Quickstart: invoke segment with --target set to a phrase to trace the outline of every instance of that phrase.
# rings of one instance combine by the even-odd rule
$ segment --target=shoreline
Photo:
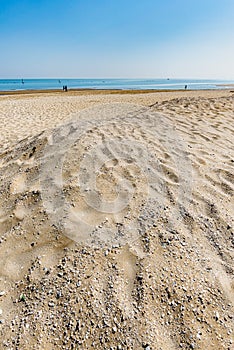
[[[90,93],[95,94],[143,94],[150,93],[181,92],[203,92],[207,91],[208,92],[212,91],[213,92],[217,91],[222,92],[234,92],[234,91],[229,89],[186,89],[188,90],[182,89],[129,89],[98,89],[86,88],[74,89],[70,89],[66,92],[60,89],[51,89],[29,90],[6,90],[0,91],[0,96],[15,95],[20,95],[41,94],[63,94],[68,95],[72,93],[78,93],[79,95],[90,94]]]

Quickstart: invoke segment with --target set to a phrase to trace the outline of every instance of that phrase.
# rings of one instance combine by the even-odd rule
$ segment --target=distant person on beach
[[[186,91],[188,86],[186,85],[185,85],[185,89]]]
[[[68,85],[64,85],[63,87],[63,91],[67,92],[68,91],[67,86]]]

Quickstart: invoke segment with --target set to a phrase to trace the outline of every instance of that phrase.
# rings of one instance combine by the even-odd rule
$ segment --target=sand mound
[[[103,104],[83,112],[57,127],[26,138],[5,151],[0,158],[1,195],[0,200],[0,254],[1,258],[0,275],[0,325],[1,347],[8,349],[190,349],[233,349],[233,302],[234,298],[233,263],[234,171],[233,132],[233,97],[221,97],[216,99],[186,98],[154,103],[149,107],[125,103]]]

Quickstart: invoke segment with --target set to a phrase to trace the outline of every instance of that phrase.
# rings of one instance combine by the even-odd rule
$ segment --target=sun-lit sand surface
[[[135,94],[128,93],[124,94],[103,94],[99,91],[95,92],[86,92],[84,93],[74,92],[51,94],[50,93],[25,95],[23,94],[11,96],[0,96],[0,101],[1,105],[0,112],[1,123],[0,146],[6,147],[28,136],[34,135],[46,129],[55,127],[71,118],[71,114],[79,111],[85,108],[100,104],[112,102],[128,102],[142,105],[149,106],[157,102],[161,102],[178,98],[187,97],[201,98],[202,97],[213,98],[211,97],[233,96],[233,94],[226,91],[196,91],[162,92]],[[201,106],[201,113],[205,113],[205,106]],[[213,102],[210,107],[215,110]],[[229,108],[233,108],[231,102]],[[172,101],[172,105],[177,103]],[[199,100],[196,102],[199,104]]]
[[[234,207],[234,146],[234,94],[228,90],[215,91],[182,91],[139,93],[77,92],[0,96],[0,192],[0,349],[145,349],[149,350],[196,349],[233,349],[234,291],[234,233],[233,229]],[[88,184],[89,174],[78,181],[76,173],[83,166],[92,169],[89,156],[94,148],[96,161],[110,159],[98,170],[97,181],[98,193],[107,201],[115,201],[118,181],[125,177],[134,189],[133,195],[121,212],[98,212],[86,201],[90,188],[81,193],[82,183]],[[102,245],[95,238],[106,228],[117,231],[120,236]],[[78,141],[69,145],[69,137],[80,130],[73,127],[92,122],[91,131],[83,133]],[[52,149],[57,158],[67,144],[65,159],[52,168],[47,151]],[[58,193],[71,203],[64,216],[60,216],[61,199]],[[72,224],[82,214],[91,232]],[[47,193],[57,211],[56,221],[48,212]],[[61,165],[63,185],[61,192],[52,192],[60,189],[59,176],[51,180]],[[119,148],[119,143],[126,147],[127,157],[121,157],[126,152]],[[56,136],[61,142],[53,146]],[[126,239],[123,245],[119,238]]]

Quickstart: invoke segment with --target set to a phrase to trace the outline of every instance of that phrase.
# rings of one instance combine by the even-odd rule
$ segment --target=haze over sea
[[[166,79],[0,79],[0,91],[26,90],[61,89],[65,85],[72,89],[86,88],[91,89],[131,89],[129,90],[138,89],[168,89],[173,90],[184,89],[185,85],[187,85],[188,89],[211,89],[230,88],[234,81],[217,80],[191,79],[171,79]]]

